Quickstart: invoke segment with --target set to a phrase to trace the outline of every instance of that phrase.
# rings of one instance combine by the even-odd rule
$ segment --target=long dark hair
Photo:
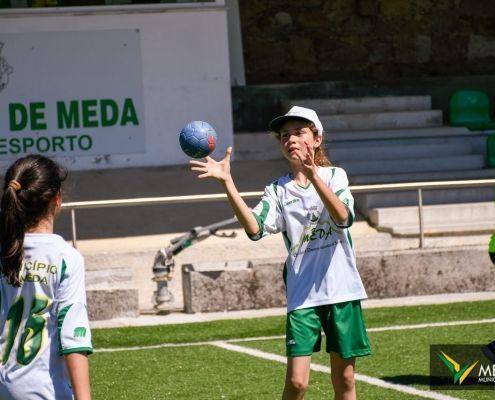
[[[0,224],[0,250],[1,272],[9,284],[16,286],[20,286],[19,274],[23,256],[24,234],[30,229],[34,227],[43,219],[54,212],[53,199],[60,193],[62,184],[68,174],[65,169],[52,160],[40,155],[29,155],[15,161],[6,172],[1,201]]]

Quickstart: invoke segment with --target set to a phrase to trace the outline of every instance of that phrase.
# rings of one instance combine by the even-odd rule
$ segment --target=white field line
[[[495,318],[491,319],[474,320],[460,321],[453,321],[447,322],[429,323],[410,325],[401,325],[381,327],[371,328],[367,328],[367,332],[379,332],[427,328],[432,327],[467,325],[490,323],[495,323]],[[218,341],[203,341],[201,342],[171,343],[163,343],[155,345],[139,346],[123,347],[107,348],[95,349],[95,352],[109,352],[130,351],[154,349],[165,348],[181,347],[209,345]],[[273,340],[285,338],[285,335],[279,335],[275,336],[265,336],[229,339],[222,341],[228,343],[234,343],[254,341]]]
[[[495,323],[495,317],[490,319],[474,320],[453,321],[447,322],[429,323],[410,325],[401,325],[381,327],[371,328],[367,329],[368,332],[376,332],[391,331],[400,330],[417,329],[435,327],[453,326],[462,325],[469,325],[489,323]]]
[[[356,373],[354,378],[358,381],[361,381],[371,385],[377,386],[382,388],[394,390],[400,392],[418,396],[429,399],[440,400],[458,400],[458,398],[445,395],[440,393],[418,389],[400,384],[391,383],[378,378],[371,377],[366,375]],[[266,360],[275,361],[283,364],[287,363],[286,357],[250,348],[248,348],[221,341],[211,343],[211,345],[227,350],[245,354]],[[331,372],[330,367],[318,364],[311,363],[311,370],[329,374]]]

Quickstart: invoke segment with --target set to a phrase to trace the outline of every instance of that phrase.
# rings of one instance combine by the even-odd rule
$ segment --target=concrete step
[[[303,99],[293,100],[283,103],[284,108],[289,109],[293,106],[296,105],[313,109],[320,115],[350,114],[365,113],[399,111],[403,111],[426,110],[431,109],[431,96],[386,96],[384,97],[369,97],[338,99]]]
[[[470,136],[480,135],[487,136],[485,133],[478,132],[474,133],[463,127],[457,127],[440,126],[436,127],[412,127],[400,129],[385,129],[346,131],[330,131],[325,138],[328,143],[332,143],[346,141],[371,141],[380,140],[401,139],[427,137],[429,138],[436,137]]]
[[[457,144],[458,145],[470,145],[473,154],[486,154],[486,135],[472,135],[470,136],[448,136],[395,139],[358,140],[325,143],[324,145],[327,152],[331,151],[332,149],[361,148],[366,148],[371,150],[377,147],[390,147],[397,146],[405,148],[413,146],[435,146],[440,145],[445,146]]]
[[[487,169],[457,170],[426,172],[404,173],[398,174],[392,173],[369,175],[350,176],[350,181],[352,185],[374,184],[385,183],[414,182],[439,181],[464,180],[477,179],[488,179],[495,178],[495,169]]]
[[[464,156],[425,158],[403,159],[367,161],[345,161],[338,164],[346,170],[347,174],[352,176],[364,174],[384,174],[391,171],[395,173],[405,173],[435,171],[449,170],[480,169],[484,167],[484,157],[481,155],[462,155]]]
[[[370,149],[368,148],[401,146],[405,148],[418,145],[424,146],[447,145],[465,145],[470,144],[472,147],[472,152],[476,154],[484,154],[486,151],[486,134],[476,132],[476,133],[460,128],[464,134],[457,134],[460,129],[445,127],[448,129],[440,128],[431,128],[432,137],[424,136],[421,131],[418,137],[390,138],[377,138],[369,140],[335,140],[327,141],[324,145],[326,149],[331,155],[332,150],[353,148]],[[254,132],[250,133],[236,133],[234,137],[233,160],[240,161],[281,160],[283,157],[277,140],[271,135],[266,132]],[[452,129],[453,136],[443,136],[443,132],[447,132]],[[328,136],[332,139],[335,135],[331,132]],[[428,128],[419,130],[420,131],[431,130]],[[355,132],[353,133],[358,135],[361,133]],[[435,135],[440,132],[442,135]],[[341,135],[348,135],[346,134],[338,133]],[[410,132],[406,132],[408,136]]]
[[[406,145],[402,144],[396,145],[391,145],[380,147],[376,146],[371,148],[362,146],[358,147],[352,146],[345,147],[341,146],[337,148],[329,148],[328,153],[332,162],[340,162],[356,160],[378,161],[382,160],[407,159],[417,158],[440,157],[467,155],[472,154],[472,146],[468,143],[452,143],[454,144],[420,145]]]
[[[436,224],[433,226],[426,224],[423,230],[425,236],[469,235],[482,234],[484,233],[489,234],[493,233],[495,228],[495,224],[489,222],[485,220],[483,221],[460,222],[454,223]],[[384,226],[377,229],[383,232],[387,232],[396,237],[412,237],[420,235],[419,224],[399,224],[392,226]]]
[[[481,187],[479,188],[471,188],[433,189],[423,190],[423,204],[427,205],[442,204],[473,203],[471,202],[486,202],[493,201],[493,187]],[[418,203],[418,195],[416,190],[370,193],[364,194],[355,194],[355,200],[356,208],[365,216],[369,209],[385,207],[416,206]]]
[[[429,226],[433,227],[437,225],[469,223],[476,227],[477,224],[484,221],[495,228],[495,203],[491,202],[485,202],[481,203],[447,204],[428,206],[423,206],[423,219],[425,226]],[[380,227],[384,226],[407,225],[418,225],[418,207],[389,207],[385,208],[375,208],[368,211],[368,220],[375,226]]]
[[[347,114],[324,116],[320,116],[324,130],[331,132],[336,131],[373,130],[407,128],[421,128],[441,126],[443,122],[442,110],[426,110],[424,111],[403,111],[376,113]]]
[[[486,149],[486,135],[475,135],[477,134],[468,136],[462,135],[431,137],[402,138],[388,139],[361,140],[326,142],[324,144],[326,150],[354,147],[352,148],[368,148],[392,146],[402,146],[404,147],[418,145],[440,145],[463,144],[471,144],[474,153],[485,153]]]
[[[440,236],[461,234],[465,235],[469,234],[492,233],[495,229],[495,225],[493,222],[484,220],[474,220],[472,221],[460,221],[453,223],[438,223],[433,225],[425,223],[424,230],[423,228],[424,235],[433,236]],[[419,223],[413,224],[404,224],[386,225],[377,227],[378,230],[392,234],[393,236],[402,237],[410,237],[419,235]]]

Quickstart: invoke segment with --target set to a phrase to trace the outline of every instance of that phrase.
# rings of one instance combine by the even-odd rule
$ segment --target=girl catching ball
[[[362,315],[360,300],[367,296],[357,269],[355,253],[348,229],[354,220],[353,201],[345,171],[331,165],[322,148],[323,127],[316,113],[310,109],[295,106],[285,115],[276,118],[269,123],[270,130],[276,134],[284,157],[289,161],[291,171],[267,186],[259,204],[252,211],[242,199],[235,186],[230,171],[230,157],[232,149],[228,149],[225,158],[218,162],[207,156],[206,162],[190,161],[191,170],[199,172],[199,178],[215,178],[222,184],[238,220],[252,240],[258,240],[265,236],[281,232],[288,252],[283,275],[286,286],[287,306],[286,339],[287,369],[283,400],[303,399],[309,383],[311,354],[320,350],[322,329],[326,336],[326,351],[330,354],[331,376],[336,399],[349,400],[356,398],[354,375],[356,357],[370,355],[370,346]]]
[[[91,335],[87,316],[83,258],[77,251],[66,243],[63,238],[53,233],[54,220],[61,207],[61,187],[66,175],[65,170],[48,158],[37,155],[30,155],[16,161],[6,172],[1,202],[0,223],[0,298],[1,302],[0,327],[0,400],[51,399],[67,399],[86,400],[90,398],[89,372],[87,354],[92,353]]]

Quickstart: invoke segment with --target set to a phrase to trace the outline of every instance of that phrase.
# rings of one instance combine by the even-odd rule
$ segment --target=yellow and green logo
[[[438,356],[443,363],[444,363],[451,373],[453,377],[454,384],[458,384],[461,385],[466,378],[473,369],[478,363],[480,361],[477,361],[472,364],[468,363],[462,366],[452,358],[445,353],[441,351]]]

